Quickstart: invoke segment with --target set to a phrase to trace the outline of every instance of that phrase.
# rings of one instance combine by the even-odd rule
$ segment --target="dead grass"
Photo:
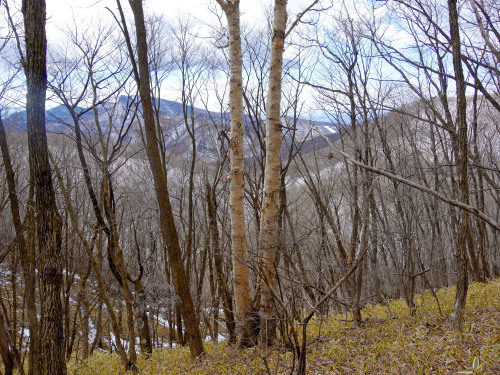
[[[437,291],[444,317],[440,318],[435,299],[427,291],[416,298],[418,307],[415,317],[409,316],[405,303],[401,300],[392,301],[389,308],[378,305],[367,305],[363,312],[365,327],[361,329],[352,329],[345,316],[331,316],[327,319],[314,319],[309,325],[309,342],[307,358],[308,374],[455,374],[459,373],[480,374],[500,374],[500,278],[485,284],[470,284],[463,334],[450,331],[449,317],[454,301],[454,287]],[[267,374],[264,357],[272,374],[287,374],[291,371],[292,352],[275,350],[269,355],[259,349],[239,350],[223,344],[217,346],[207,343],[207,356],[199,361],[190,360],[188,348],[157,350],[150,359],[140,358],[138,365],[142,374]],[[87,375],[92,374],[124,374],[118,357],[100,352],[84,363],[69,362],[69,374]]]

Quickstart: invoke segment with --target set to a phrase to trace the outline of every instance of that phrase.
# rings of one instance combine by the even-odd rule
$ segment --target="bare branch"
[[[478,209],[472,206],[448,197],[439,193],[434,190],[399,176],[372,166],[367,165],[355,160],[352,156],[335,147],[332,143],[322,132],[315,128],[313,129],[320,134],[328,143],[332,149],[343,156],[352,163],[371,172],[382,175],[391,179],[397,181],[421,191],[426,193],[446,203],[466,211],[472,214],[489,225],[495,230],[500,231],[500,223],[497,222]]]
[[[313,8],[320,0],[314,0],[306,9],[297,15],[295,20],[286,32],[285,35],[285,40],[291,32],[297,25],[301,20],[303,16]],[[220,0],[216,0],[218,1]]]

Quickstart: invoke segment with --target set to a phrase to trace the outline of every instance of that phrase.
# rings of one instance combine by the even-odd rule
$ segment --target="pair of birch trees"
[[[258,268],[260,283],[258,288],[260,292],[259,311],[261,342],[264,346],[271,345],[275,337],[277,319],[275,315],[273,289],[276,273],[276,265],[279,242],[278,207],[281,167],[280,157],[281,145],[281,90],[284,43],[287,17],[286,8],[287,0],[275,0],[274,5],[272,39],[268,90],[266,104],[266,154],[263,197],[261,212]],[[244,129],[242,79],[242,59],[239,0],[216,0],[227,17],[229,36],[230,62],[230,101],[231,131],[229,148],[231,164],[229,177],[230,187],[231,233],[237,330],[241,347],[254,345],[253,329],[256,325],[250,293],[249,262],[246,245],[244,206],[244,149]]]

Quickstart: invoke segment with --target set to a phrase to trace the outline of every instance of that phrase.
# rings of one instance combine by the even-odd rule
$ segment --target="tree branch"
[[[400,176],[391,173],[372,166],[369,166],[357,161],[351,156],[335,147],[329,139],[320,131],[316,128],[313,129],[320,134],[328,143],[332,149],[343,156],[352,163],[371,172],[382,175],[391,179],[397,181],[421,191],[426,193],[446,203],[466,211],[470,213],[486,223],[495,230],[500,231],[500,223],[497,222],[478,209],[468,204],[466,204],[441,194],[423,185],[418,184]]]

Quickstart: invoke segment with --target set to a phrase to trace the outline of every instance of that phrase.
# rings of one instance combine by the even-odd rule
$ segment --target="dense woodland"
[[[500,4],[495,0],[311,1],[297,14],[287,13],[287,0],[277,0],[252,23],[240,21],[240,0],[217,0],[210,3],[211,21],[208,25],[187,16],[172,20],[144,10],[142,0],[117,1],[108,8],[94,4],[100,16],[64,29],[58,45],[47,44],[45,0],[1,1],[0,162],[0,347],[5,373],[66,374],[69,359],[85,360],[98,351],[118,352],[123,369],[138,371],[138,356],[175,346],[188,346],[192,357],[204,356],[206,340],[225,341],[242,349],[259,346],[272,350],[290,349],[297,357],[296,374],[306,373],[307,326],[312,317],[347,311],[354,328],[363,330],[362,310],[369,305],[403,297],[411,316],[417,309],[416,294],[428,289],[440,307],[436,288],[457,285],[449,329],[462,331],[468,283],[496,279],[500,274]]]

